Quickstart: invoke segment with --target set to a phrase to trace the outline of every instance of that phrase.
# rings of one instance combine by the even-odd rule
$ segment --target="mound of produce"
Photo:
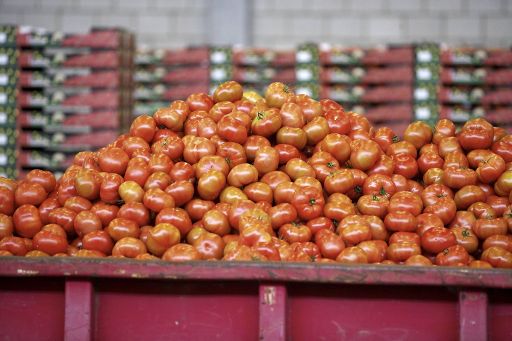
[[[135,119],[129,132],[96,152],[81,152],[59,180],[49,171],[33,170],[21,181],[0,178],[0,255],[35,257],[106,257],[172,261],[205,260],[282,261],[332,263],[356,263],[488,267],[512,268],[512,135],[480,118],[469,121],[459,130],[450,120],[440,120],[433,129],[424,122],[411,122],[401,139],[387,127],[375,129],[364,116],[349,111],[330,99],[316,101],[305,95],[298,95],[282,83],[271,83],[263,97],[244,90],[238,83],[231,81],[220,85],[211,96],[203,93],[193,94],[156,111],[152,116],[144,115]]]

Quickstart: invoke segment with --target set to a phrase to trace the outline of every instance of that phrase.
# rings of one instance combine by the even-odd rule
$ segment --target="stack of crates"
[[[177,50],[167,50],[163,61],[167,71],[164,77],[164,83],[166,88],[163,96],[166,101],[169,102],[179,99],[186,99],[191,93],[208,93],[210,82],[209,60],[210,48],[203,46]]]
[[[19,59],[18,63],[19,71],[19,90],[17,98],[19,135],[18,142],[20,150],[18,161],[19,172],[18,176],[22,177],[31,170],[36,168],[51,169],[49,160],[44,152],[49,145],[49,139],[44,130],[48,122],[44,110],[49,101],[45,94],[49,84],[47,73],[49,62],[43,53],[46,47],[52,45],[54,41],[62,38],[59,34],[42,29],[19,26],[17,30],[17,44],[19,51]]]
[[[49,62],[49,66],[46,72],[49,84],[45,89],[45,95],[49,102],[43,109],[48,121],[43,130],[47,137],[46,156],[51,170],[57,173],[64,170],[71,164],[74,154],[80,151],[97,149],[113,141],[122,132],[127,130],[131,121],[131,115],[133,107],[133,75],[134,39],[132,34],[119,29],[93,29],[90,33],[82,34],[66,35],[46,48],[44,53]]]
[[[412,46],[394,46],[365,49],[356,47],[348,48],[325,45],[320,47],[320,97],[333,99],[341,103],[346,109],[365,114],[376,127],[389,126],[400,136],[412,119],[413,106],[414,62],[414,52]]]
[[[504,49],[450,48],[445,47],[442,51],[441,56],[442,68],[441,73],[439,99],[442,106],[441,116],[451,119],[458,124],[462,124],[469,119],[477,117],[484,117],[495,124],[510,129],[512,117],[512,51]]]
[[[440,49],[438,44],[432,43],[423,43],[415,45],[414,52],[415,61],[414,68],[414,87],[413,91],[414,109],[414,120],[424,121],[434,126],[439,117],[440,108],[438,98],[439,83],[441,70],[440,57]]]
[[[133,76],[135,86],[134,95],[134,103],[133,118],[145,114],[152,114],[159,108],[167,106],[168,104],[163,97],[165,90],[163,80],[167,72],[165,65],[163,63],[166,51],[163,49],[156,49],[138,48],[136,52],[134,63],[135,63],[135,70]]]
[[[18,155],[17,134],[18,136],[17,123],[17,113],[16,96],[18,92],[19,76],[19,53],[16,42],[16,34],[17,30],[15,26],[0,26],[0,176],[14,178],[18,175],[16,161]]]
[[[267,85],[273,82],[280,82],[291,85],[294,85],[296,81],[295,64],[295,51],[274,51],[270,49],[256,48],[249,48],[233,47],[233,79],[243,85],[245,90],[252,90],[262,94],[265,92]]]

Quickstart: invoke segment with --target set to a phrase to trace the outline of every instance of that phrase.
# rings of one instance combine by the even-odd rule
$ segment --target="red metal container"
[[[359,266],[323,264],[302,264],[226,262],[200,262],[173,264],[160,261],[127,261],[103,259],[36,259],[5,257],[0,259],[0,329],[3,340],[199,340],[209,339],[236,340],[512,340],[512,270],[453,268],[446,267],[422,268],[399,266]]]

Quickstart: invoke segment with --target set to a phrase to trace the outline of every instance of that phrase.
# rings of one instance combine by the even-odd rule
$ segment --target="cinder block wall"
[[[487,46],[512,46],[512,0],[245,0],[253,2],[253,35],[251,40],[258,46],[280,48],[292,47],[303,41],[321,41],[343,44],[370,45],[389,42],[394,43],[428,40],[440,41],[458,45],[469,44]],[[115,25],[126,27],[138,34],[138,44],[159,47],[176,47],[194,44],[208,43],[208,14],[218,0],[0,0],[0,23],[28,24],[66,32],[85,32],[90,26]],[[230,18],[227,16],[225,25],[231,25]]]

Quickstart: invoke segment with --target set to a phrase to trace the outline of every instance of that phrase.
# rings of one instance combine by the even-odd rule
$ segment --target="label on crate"
[[[0,104],[6,104],[7,102],[7,98],[8,98],[6,93],[0,93]]]
[[[9,76],[6,74],[0,74],[0,86],[4,86],[8,84],[9,82]]]
[[[427,88],[416,88],[414,92],[414,96],[415,100],[420,101],[425,101],[430,99],[430,94]]]
[[[7,39],[7,34],[4,32],[0,32],[0,44],[2,44],[6,43]]]
[[[418,50],[416,56],[417,62],[422,63],[428,63],[432,61],[433,60],[433,56],[431,51],[429,50]]]
[[[0,145],[3,146],[7,145],[8,141],[8,136],[4,134],[0,133]]]
[[[3,65],[7,65],[9,59],[7,55],[8,54],[0,54],[0,65],[5,66]]]
[[[431,70],[427,67],[421,67],[416,69],[416,79],[420,81],[429,81],[433,79],[433,75]]]

